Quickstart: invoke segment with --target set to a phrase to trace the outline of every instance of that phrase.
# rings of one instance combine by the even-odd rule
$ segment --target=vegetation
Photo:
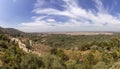
[[[4,34],[1,30],[0,32],[0,69],[119,69],[120,67],[120,36],[119,34],[115,35],[75,35],[77,36],[69,35],[51,34],[37,36],[36,34],[29,34],[29,36],[26,36],[27,34],[21,36],[17,36],[20,40],[26,44],[26,49],[27,47],[30,51],[31,52],[27,52],[20,48],[19,47],[18,43],[15,42],[17,41],[13,41],[10,39],[14,37],[8,34]],[[41,53],[44,51],[46,52],[41,55],[39,55],[32,52],[37,52]],[[33,41],[32,42],[32,44],[30,44],[29,40]],[[22,41],[22,40],[26,40],[27,41]],[[43,48],[40,48],[41,47]]]
[[[61,61],[63,61],[63,65],[64,63],[66,69],[110,69],[114,67],[117,67],[113,65],[118,65],[118,67],[116,68],[119,68],[119,65],[118,64],[120,59],[120,36],[118,35],[89,35],[91,36],[83,35],[72,36],[70,35],[49,35],[47,36],[40,36],[32,39],[36,43],[40,43],[48,45],[52,48],[50,52],[51,54],[56,56],[57,57],[61,58]]]

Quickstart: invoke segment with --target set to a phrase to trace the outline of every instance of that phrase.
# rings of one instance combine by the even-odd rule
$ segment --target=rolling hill
[[[0,33],[8,34],[12,36],[19,36],[23,34],[24,34],[26,33],[13,28],[4,28],[0,27]]]

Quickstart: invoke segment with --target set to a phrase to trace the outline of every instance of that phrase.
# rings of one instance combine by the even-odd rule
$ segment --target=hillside
[[[10,39],[12,39],[12,37],[10,35],[6,34],[0,34],[0,69],[37,69],[38,67],[42,67],[43,65],[43,63],[41,59],[36,55],[31,53],[27,53],[23,48],[20,48],[19,44],[17,43],[20,43]]]
[[[115,35],[116,34],[108,35],[73,35],[57,34],[49,34],[45,35],[40,35],[33,38],[31,38],[35,45],[36,44],[44,44],[51,47],[52,48],[50,52],[51,54],[49,55],[53,55],[57,56],[63,60],[63,62],[61,63],[65,64],[66,69],[119,69],[120,63],[119,65],[120,53],[120,36],[119,34]],[[54,66],[53,64],[51,67]],[[61,61],[57,62],[58,63]],[[55,68],[50,68],[53,69]],[[56,60],[55,58],[54,60]],[[62,67],[61,65],[60,67]]]
[[[8,34],[12,36],[19,36],[25,34],[25,33],[16,29],[12,28],[4,28],[0,27],[0,29],[1,33]]]
[[[115,35],[114,34],[110,35],[75,35],[57,34],[42,34],[38,36],[38,35],[30,33],[26,34],[25,35],[24,37],[18,36],[16,37],[12,36],[8,33],[5,32],[15,33],[14,32],[14,31],[18,33],[19,34],[21,34],[20,31],[14,29],[8,28],[9,29],[1,28],[0,35],[0,69],[119,69],[120,67],[120,61],[119,63],[120,57],[120,36],[119,34]]]

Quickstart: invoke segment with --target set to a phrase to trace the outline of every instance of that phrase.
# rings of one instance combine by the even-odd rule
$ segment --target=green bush
[[[94,65],[93,69],[108,69],[106,64],[104,64],[106,63],[101,61],[99,62],[95,65]]]
[[[54,55],[49,54],[47,55],[42,57],[43,59],[43,60],[45,67],[43,68],[48,69],[66,69],[66,67],[63,61],[64,60],[60,60],[62,59]]]

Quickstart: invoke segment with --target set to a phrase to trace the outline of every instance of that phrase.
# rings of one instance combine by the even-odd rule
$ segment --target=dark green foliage
[[[31,46],[29,41],[27,41],[26,44],[26,48],[28,49],[32,49],[32,44]]]
[[[94,66],[97,62],[95,59],[93,54],[92,53],[88,53],[90,54],[87,54],[82,64],[81,68],[84,69],[92,69],[93,68],[93,64]]]
[[[60,48],[66,48],[67,47],[69,48],[71,47],[71,43],[73,43],[73,41],[75,41],[75,39],[72,37],[71,36],[66,36],[66,35],[52,35],[52,36],[48,36],[45,42],[43,42],[44,44],[50,45],[51,47],[60,47]],[[69,47],[68,46],[69,46]]]
[[[78,47],[78,49],[85,51],[85,50],[89,50],[92,44],[93,45],[97,45],[102,47],[107,46],[116,45],[117,42],[118,44],[119,42],[117,39],[117,36],[119,39],[120,36],[118,35],[93,35],[89,36],[85,35],[84,36],[80,35],[75,36],[67,35],[63,35],[59,34],[57,35],[53,35],[41,36],[37,36],[33,38],[32,37],[33,41],[35,41],[37,43],[42,43],[48,45],[50,45],[52,47],[62,48],[67,49],[72,49],[70,48],[75,49],[73,48]],[[116,41],[115,43],[111,43],[109,42],[113,41],[111,42]],[[108,49],[110,48],[109,46]],[[118,45],[117,43],[117,47]]]
[[[51,54],[57,54],[57,48],[52,48],[50,51]]]
[[[66,63],[67,69],[75,69],[75,64],[76,66],[77,62],[76,60],[68,60]]]
[[[41,57],[36,56],[38,55],[28,54],[23,51],[24,50],[19,49],[18,45],[13,42],[9,42],[10,38],[9,40],[9,37],[2,35],[1,34],[0,43],[0,51],[1,55],[0,53],[0,58],[2,65],[0,68],[1,69],[38,69],[44,66],[44,64],[40,58]]]
[[[44,67],[44,64],[40,58],[35,55],[31,54],[29,54],[24,56],[23,55],[21,62],[21,66],[20,64],[21,69],[39,69],[40,67]]]
[[[63,60],[61,58],[54,55],[49,54],[45,56],[43,56],[43,59],[45,67],[42,69],[66,69],[66,65],[65,65]]]
[[[64,61],[70,60],[68,59],[70,58],[66,55],[65,54],[63,51],[63,50],[55,48],[51,49],[51,54],[57,55],[59,57]]]
[[[1,66],[0,69],[11,69],[7,66]]]
[[[61,61],[63,61],[60,63],[64,64],[67,69],[108,69],[116,62],[120,60],[120,36],[118,35],[89,35],[91,36],[83,35],[85,36],[79,35],[75,36],[67,35],[49,35],[45,36],[37,36],[30,39],[33,39],[34,43],[42,43],[48,45],[52,47],[51,52],[50,50],[51,55],[54,55],[54,59],[53,58],[48,58],[45,60],[43,60],[43,63],[46,65],[51,67],[50,69],[52,69],[52,65],[53,66],[55,65],[50,64],[51,62],[52,64],[53,60],[57,58],[58,58],[62,59],[56,63],[56,64]],[[75,57],[71,59],[71,58],[66,55],[63,50],[65,49],[66,50],[78,51],[82,51],[84,52],[89,51],[89,53],[85,54],[83,59]],[[98,55],[96,52],[96,51],[100,53]],[[51,57],[53,56],[48,56]]]
[[[38,43],[42,43],[50,46],[51,48],[50,52],[46,54],[44,54],[40,56],[33,54],[24,52],[23,50],[19,48],[17,43],[14,42],[16,41],[11,41],[8,35],[6,35],[0,34],[0,63],[1,65],[0,69],[116,69],[120,68],[120,61],[119,63],[120,57],[120,36],[118,35],[104,35],[80,36],[61,35],[57,35],[41,36],[35,36],[31,35],[27,36],[32,39],[31,40],[33,39],[33,42],[37,44]],[[30,48],[32,48],[30,44],[26,42],[27,48],[33,50]],[[76,57],[72,58],[71,59],[71,55],[76,55]],[[68,54],[66,54],[70,52],[72,53]],[[76,54],[74,53],[75,51],[76,53]],[[20,37],[22,38],[21,35]]]

